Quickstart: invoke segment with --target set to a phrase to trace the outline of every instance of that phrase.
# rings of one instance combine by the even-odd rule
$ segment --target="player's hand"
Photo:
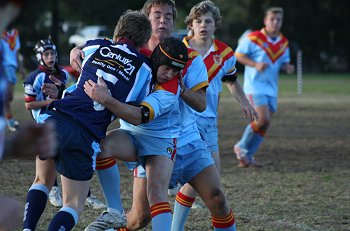
[[[48,96],[52,99],[58,99],[59,90],[58,89],[56,85],[60,86],[64,83],[63,82],[52,75],[51,76],[50,74],[49,79],[54,82],[54,84],[50,83],[44,83],[42,87],[42,90],[44,94]]]
[[[255,65],[255,69],[256,68],[258,72],[264,72],[267,67],[268,67],[268,63],[261,62],[257,62]]]
[[[102,77],[98,77],[98,80],[96,84],[93,80],[89,80],[84,83],[84,90],[87,95],[93,100],[102,104],[109,98],[111,97],[111,95],[107,85],[103,79]]]
[[[84,57],[84,53],[79,47],[75,47],[71,50],[70,55],[70,64],[73,69],[80,73],[81,72],[82,64],[82,60],[83,60],[85,56]]]
[[[253,122],[255,120],[257,121],[259,119],[259,115],[258,114],[254,108],[249,102],[247,99],[246,100],[242,100],[241,105],[241,106],[243,113],[244,118],[249,119],[250,122]]]
[[[287,63],[286,65],[285,63],[285,70],[287,74],[291,74],[294,73],[295,69],[295,66],[291,64]]]
[[[186,89],[183,79],[182,73],[180,72],[179,82],[180,88],[180,96],[184,94],[186,90]]]

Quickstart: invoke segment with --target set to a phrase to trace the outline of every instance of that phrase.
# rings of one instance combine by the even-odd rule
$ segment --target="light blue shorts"
[[[162,156],[166,156],[172,160],[174,161],[175,156],[177,151],[176,150],[176,138],[161,138],[149,136],[129,131],[129,133],[130,137],[137,148],[138,152],[138,160],[139,164],[135,165],[141,165],[145,168],[145,158],[148,156],[155,156],[153,155]]]
[[[17,68],[14,66],[4,66],[4,73],[8,82],[11,84],[15,85],[17,81],[17,77],[16,72]]]
[[[252,105],[255,106],[261,106],[266,105],[268,106],[270,111],[275,112],[277,111],[277,98],[275,97],[270,96],[261,94],[247,94],[247,97]]]
[[[206,168],[214,164],[214,161],[210,153],[207,149],[206,143],[203,140],[199,139],[177,149],[178,154],[176,155],[176,159],[172,175],[170,182],[169,188],[174,188],[178,182],[182,184],[188,183],[194,177],[201,172]]]
[[[204,141],[206,142],[208,149],[211,153],[220,151],[219,150],[218,139],[218,131],[217,122],[216,118],[208,118],[198,117],[197,120],[197,125],[201,136]]]

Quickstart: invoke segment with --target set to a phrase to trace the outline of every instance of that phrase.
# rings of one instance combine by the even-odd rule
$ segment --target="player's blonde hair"
[[[142,47],[146,43],[147,43],[151,36],[152,30],[151,24],[147,16],[139,11],[128,10],[120,17],[114,31],[113,37],[115,42],[117,39],[122,37],[127,38],[133,41],[136,47]]]
[[[218,28],[220,27],[222,23],[222,19],[219,8],[211,1],[210,0],[206,0],[196,4],[196,5],[192,7],[188,16],[186,16],[185,23],[188,26],[186,27],[190,27],[192,24],[193,20],[194,20],[200,17],[200,16],[209,12],[212,13],[215,24],[215,27]]]
[[[282,7],[277,7],[273,6],[275,7],[270,7],[265,10],[265,18],[269,13],[276,14],[281,14],[283,18],[283,14],[284,12]]]

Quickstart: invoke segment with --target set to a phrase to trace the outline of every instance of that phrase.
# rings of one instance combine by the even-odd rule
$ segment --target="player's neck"
[[[202,39],[194,37],[192,37],[189,41],[189,43],[190,47],[194,49],[202,55],[200,56],[204,56],[207,53],[213,42],[213,40],[212,38],[208,39]]]
[[[150,50],[151,51],[153,51],[155,48],[159,43],[160,42],[159,39],[153,37],[152,36],[146,45],[146,48]]]
[[[280,32],[281,31],[269,31],[265,29],[265,32],[268,37],[275,38],[279,36]]]

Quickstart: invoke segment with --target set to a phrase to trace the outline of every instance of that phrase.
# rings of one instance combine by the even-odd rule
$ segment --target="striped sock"
[[[103,191],[106,202],[107,203],[108,211],[113,211],[118,210],[122,215],[123,211],[122,203],[120,195],[120,179],[119,170],[115,159],[111,158],[105,158],[101,159],[96,159],[96,170],[99,180],[101,187]]]
[[[152,230],[155,231],[170,231],[171,229],[171,211],[170,204],[167,202],[161,202],[151,206],[150,210],[152,219]]]
[[[184,227],[187,220],[188,214],[190,213],[193,202],[194,204],[195,199],[187,196],[183,194],[179,191],[177,194],[175,201],[173,217],[172,225],[171,230],[174,231],[180,231],[184,230]]]
[[[236,231],[236,228],[234,216],[231,208],[229,215],[225,216],[227,217],[221,218],[212,216],[212,223],[214,227],[214,231]]]

